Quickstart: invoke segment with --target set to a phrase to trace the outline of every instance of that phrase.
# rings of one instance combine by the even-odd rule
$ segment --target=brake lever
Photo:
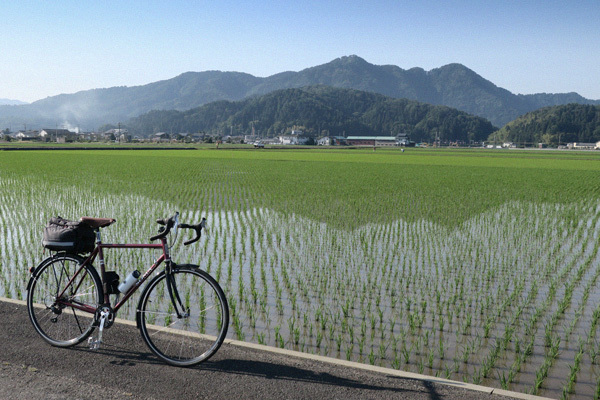
[[[201,231],[206,225],[206,218],[202,218],[201,222],[195,225],[182,224],[178,225],[182,228],[186,228],[195,230],[196,235],[194,238],[184,242],[184,245],[189,245],[197,241],[201,238]]]
[[[161,225],[165,225],[159,228],[159,233],[156,235],[151,237],[149,241],[153,241],[157,239],[165,237],[176,224],[175,222],[177,217],[180,214],[177,212],[174,217],[173,217],[166,219],[157,219],[156,222]]]

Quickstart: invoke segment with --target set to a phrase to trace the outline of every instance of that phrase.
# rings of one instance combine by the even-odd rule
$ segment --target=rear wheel
[[[207,360],[219,349],[226,335],[229,322],[228,304],[224,294],[217,282],[208,273],[193,267],[175,269],[172,274],[173,279],[183,305],[184,310],[177,304],[181,317],[177,316],[169,291],[166,274],[164,272],[151,281],[142,294],[138,305],[137,320],[143,339],[154,353],[165,362],[177,366],[191,366]]]
[[[28,314],[33,325],[38,333],[50,344],[61,347],[68,347],[78,344],[87,338],[94,330],[94,313],[83,309],[94,310],[102,300],[103,295],[101,281],[95,269],[91,266],[86,266],[75,276],[84,259],[76,255],[60,254],[45,260],[35,271],[30,283],[27,299]]]

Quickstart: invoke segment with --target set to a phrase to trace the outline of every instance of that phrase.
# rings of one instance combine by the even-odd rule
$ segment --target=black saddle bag
[[[64,219],[60,217],[53,217],[44,229],[42,245],[49,250],[79,253],[89,253],[95,248],[95,231],[88,225],[78,221],[72,221]]]

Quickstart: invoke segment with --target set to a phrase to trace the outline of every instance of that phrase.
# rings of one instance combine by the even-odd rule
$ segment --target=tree
[[[505,126],[498,132],[499,136],[507,137],[510,141],[522,140],[529,143],[537,143],[541,142],[558,145],[570,142],[595,142],[600,140],[600,106],[573,104],[568,104],[561,106],[546,107],[524,115],[518,118]]]
[[[541,136],[541,142],[547,145],[549,145],[554,144],[555,140],[554,139],[555,136],[551,134],[547,133]]]
[[[318,86],[299,89],[289,89],[273,92],[263,96],[236,102],[220,101],[183,112],[175,111],[153,111],[135,118],[127,123],[132,133],[144,135],[159,131],[170,131],[173,126],[180,131],[205,131],[215,134],[229,132],[232,126],[239,132],[251,132],[253,121],[257,130],[257,121],[260,121],[260,131],[265,132],[272,137],[293,129],[302,130],[307,136],[316,137],[325,125],[330,135],[341,136],[346,131],[349,135],[362,136],[388,135],[401,130],[417,138],[420,134],[424,140],[432,140],[438,130],[446,140],[482,140],[495,130],[489,121],[448,107],[428,105],[405,99],[394,99],[373,93],[363,92],[356,90]]]

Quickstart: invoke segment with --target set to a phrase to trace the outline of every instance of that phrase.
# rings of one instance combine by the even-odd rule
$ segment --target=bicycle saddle
[[[81,216],[80,221],[87,224],[88,225],[93,228],[99,228],[106,227],[110,225],[116,221],[115,219],[111,218],[100,218],[86,217],[82,217]]]

